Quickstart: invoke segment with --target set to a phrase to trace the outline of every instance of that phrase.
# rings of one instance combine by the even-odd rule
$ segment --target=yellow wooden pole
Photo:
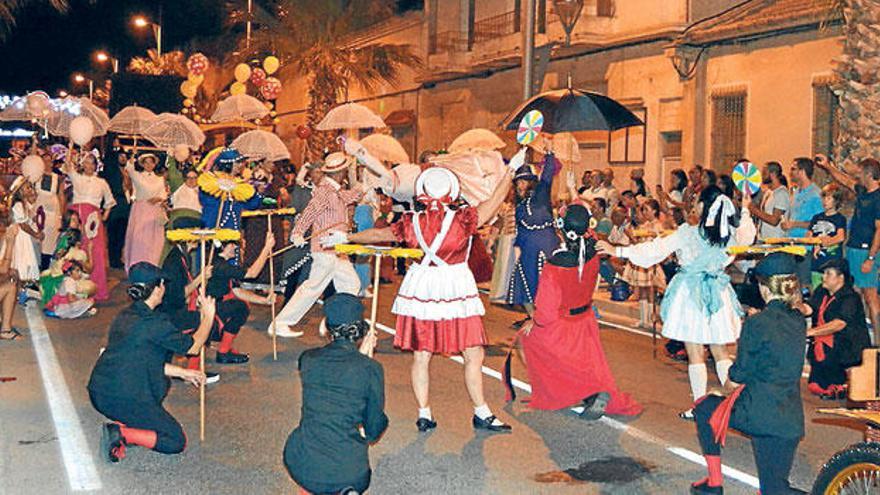
[[[376,324],[380,283],[380,273],[382,254],[381,252],[377,251],[375,255],[375,262],[373,282],[373,289],[371,311],[370,333],[376,334]]]

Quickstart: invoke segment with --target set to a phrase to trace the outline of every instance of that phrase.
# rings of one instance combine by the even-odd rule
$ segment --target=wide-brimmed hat
[[[144,153],[140,155],[139,155],[137,159],[138,164],[142,166],[143,166],[143,162],[148,158],[152,158],[158,165],[159,161],[158,156],[153,153]]]
[[[319,168],[326,173],[336,173],[347,169],[355,163],[356,159],[342,152],[333,152],[326,156],[323,163],[317,164],[312,168]]]
[[[445,168],[439,167],[431,167],[420,173],[416,180],[415,188],[416,198],[429,198],[435,200],[442,200],[448,202],[452,202],[457,200],[460,194],[460,183],[458,177],[451,171]]]

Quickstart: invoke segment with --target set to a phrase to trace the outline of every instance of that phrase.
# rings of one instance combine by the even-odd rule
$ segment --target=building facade
[[[571,86],[605,94],[621,102],[644,120],[646,126],[614,132],[575,132],[581,150],[581,163],[566,164],[575,170],[613,167],[618,187],[626,188],[630,169],[643,168],[647,182],[653,185],[665,180],[673,168],[700,164],[728,174],[734,161],[745,156],[756,163],[775,160],[788,164],[793,158],[830,150],[834,134],[835,97],[829,88],[833,59],[842,52],[840,21],[829,14],[825,3],[812,0],[587,0],[568,44],[551,0],[536,0],[536,68],[540,77],[534,88],[545,90]],[[496,131],[511,143],[504,152],[509,155],[515,151],[513,132],[500,132],[500,122],[523,100],[522,48],[523,0],[426,0],[423,11],[411,12],[370,29],[351,43],[410,43],[425,62],[420,70],[405,70],[398,85],[363,95],[355,88],[348,100],[361,102],[381,115],[415,161],[421,151],[443,149],[461,132],[478,126]],[[284,116],[278,132],[290,142],[296,158],[303,144],[294,137],[294,128],[305,120],[305,91],[286,91],[277,108]],[[285,81],[286,87],[297,87],[303,81]]]

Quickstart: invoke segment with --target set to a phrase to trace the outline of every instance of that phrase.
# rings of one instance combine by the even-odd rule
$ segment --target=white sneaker
[[[291,338],[297,338],[303,336],[305,332],[299,331],[292,331],[289,326],[283,325],[277,325],[275,330],[278,337]],[[271,324],[268,329],[268,333],[271,337],[272,333],[272,329]]]

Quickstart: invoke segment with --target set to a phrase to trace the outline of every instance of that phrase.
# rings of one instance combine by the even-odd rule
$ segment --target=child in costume
[[[19,227],[12,247],[13,251],[12,258],[12,268],[17,270],[20,281],[27,283],[39,280],[40,242],[44,236],[35,221],[37,196],[32,184],[22,176],[18,176],[11,187],[12,199],[11,219]]]
[[[78,285],[84,278],[83,269],[80,263],[76,261],[65,261],[63,268],[64,276],[54,295],[45,306],[48,315],[63,319],[73,319],[88,315],[93,315],[98,312],[94,307],[94,301],[87,293],[79,292],[80,286]]]

